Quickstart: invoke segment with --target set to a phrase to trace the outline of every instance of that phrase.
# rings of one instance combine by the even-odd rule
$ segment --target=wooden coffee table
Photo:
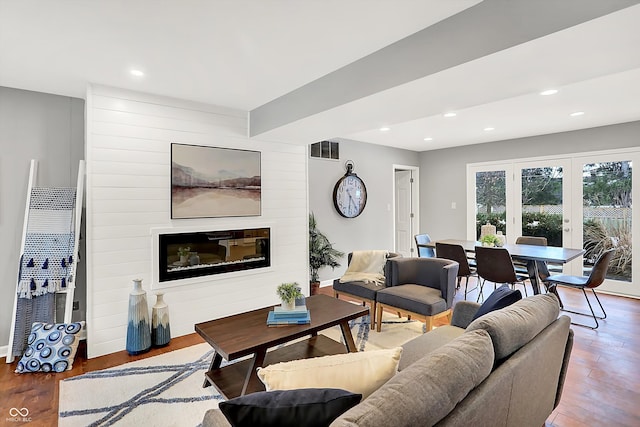
[[[215,350],[209,370],[205,374],[204,388],[213,384],[225,398],[229,399],[249,393],[266,390],[257,376],[256,368],[280,362],[357,351],[349,326],[348,321],[369,314],[368,308],[325,295],[314,295],[306,299],[306,305],[310,311],[311,323],[306,325],[295,325],[279,327],[269,327],[266,323],[268,313],[274,307],[267,307],[195,325],[195,331],[209,343]],[[340,325],[346,346],[323,335],[318,335],[318,331]],[[222,360],[232,361],[248,355],[254,355],[249,359],[220,367]],[[311,336],[307,339],[267,351],[271,348],[306,336]]]

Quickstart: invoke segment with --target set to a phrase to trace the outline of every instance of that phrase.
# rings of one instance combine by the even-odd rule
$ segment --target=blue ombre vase
[[[133,279],[134,287],[129,296],[128,323],[127,330],[126,349],[129,354],[134,355],[140,354],[148,351],[151,347],[151,338],[149,316],[146,292],[142,288],[142,279]]]
[[[163,293],[156,293],[156,302],[152,309],[152,320],[151,337],[152,345],[156,347],[160,347],[168,345],[171,338],[169,318],[169,309],[163,298]]]

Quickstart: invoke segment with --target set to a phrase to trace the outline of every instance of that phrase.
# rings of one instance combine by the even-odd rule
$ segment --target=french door
[[[468,165],[467,186],[468,191],[467,238],[477,239],[480,227],[486,221],[490,222],[505,234],[507,242],[514,243],[518,236],[542,236],[547,238],[549,245],[586,249],[584,256],[565,265],[550,266],[552,271],[575,275],[588,275],[599,253],[612,247],[616,248],[614,259],[611,263],[605,284],[600,289],[624,295],[640,296],[640,283],[633,285],[633,271],[638,272],[640,267],[640,232],[633,232],[639,223],[638,214],[632,211],[632,198],[638,199],[640,190],[639,175],[633,173],[633,164],[639,164],[640,152],[636,149],[605,152],[554,158],[544,158]]]
[[[577,156],[572,159],[573,197],[573,220],[576,235],[580,237],[579,244],[586,250],[577,274],[588,274],[598,254],[607,249],[615,248],[614,256],[609,266],[605,283],[600,289],[623,295],[640,296],[640,284],[634,284],[633,278],[634,274],[640,272],[640,232],[638,228],[639,213],[633,211],[633,199],[640,200],[640,183],[638,174],[633,174],[633,164],[640,164],[640,151],[631,152],[601,153],[595,155]]]
[[[550,159],[515,163],[514,168],[513,216],[515,236],[511,236],[514,242],[517,236],[532,236],[545,237],[549,246],[566,247],[573,247],[574,231],[572,226],[571,179],[565,176],[571,169],[571,162],[567,159]],[[574,261],[566,265],[548,265],[552,274],[563,272],[571,275],[580,261]]]

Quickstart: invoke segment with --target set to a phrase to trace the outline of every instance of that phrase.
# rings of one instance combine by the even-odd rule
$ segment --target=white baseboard
[[[0,346],[0,357],[6,357],[8,349],[8,345],[4,345],[6,346]]]
[[[326,280],[320,281],[320,287],[332,286],[333,284],[334,279],[329,279],[331,280]]]

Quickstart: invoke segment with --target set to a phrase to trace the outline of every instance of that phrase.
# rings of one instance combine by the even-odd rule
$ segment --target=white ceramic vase
[[[143,353],[149,350],[151,346],[151,341],[149,316],[146,292],[142,287],[142,279],[133,279],[134,288],[130,293],[129,297],[128,320],[127,328],[126,349],[129,354],[134,355]]]
[[[282,299],[281,304],[282,309],[287,310],[294,310],[295,308],[295,300],[293,300],[289,302],[283,300]]]
[[[200,258],[197,252],[191,252],[188,261],[189,265],[199,265],[200,263]]]
[[[152,308],[152,321],[151,338],[153,346],[159,347],[164,346],[169,344],[171,338],[169,318],[169,310],[167,305],[163,298],[163,293],[156,293],[156,302]]]

